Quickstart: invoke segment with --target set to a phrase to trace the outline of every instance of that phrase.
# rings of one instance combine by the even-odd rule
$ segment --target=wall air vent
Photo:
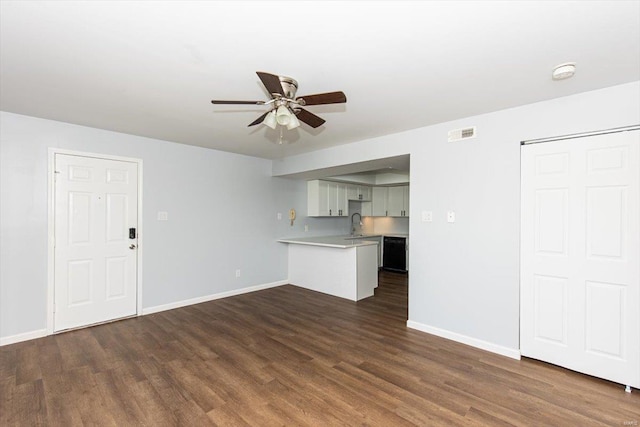
[[[473,138],[476,136],[476,127],[471,127],[467,128],[460,129],[454,130],[448,131],[448,142],[453,142]]]

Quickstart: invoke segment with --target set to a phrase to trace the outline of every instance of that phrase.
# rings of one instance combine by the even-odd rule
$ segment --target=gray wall
[[[519,347],[519,292],[520,140],[640,124],[640,82],[627,84],[432,126],[274,161],[274,175],[284,175],[410,153],[410,235],[409,320],[428,329],[438,330],[516,352]],[[447,131],[477,125],[477,138],[448,144]],[[421,211],[433,211],[433,223],[421,222]],[[456,212],[456,222],[452,224],[445,222],[448,209]]]
[[[404,154],[411,154],[411,177],[409,318],[413,322],[510,349],[518,349],[519,301],[519,140],[615,127],[640,123],[640,82],[623,85],[400,133],[272,162],[264,160],[0,112],[0,338],[46,328],[47,241],[47,146],[139,158],[144,160],[144,276],[143,307],[152,307],[240,288],[287,279],[285,247],[275,242],[276,237],[309,234],[341,234],[349,231],[348,219],[306,219],[306,186],[304,182],[271,177]],[[458,143],[446,143],[447,130],[477,125],[478,138]],[[292,228],[286,218],[289,207],[297,209],[300,217]],[[434,222],[421,223],[421,210],[433,210]],[[449,225],[443,218],[447,210],[456,210],[457,222]],[[168,223],[154,220],[159,210],[170,212]],[[236,267],[244,271],[240,280],[233,277]],[[283,213],[282,221],[276,221],[276,212]],[[305,234],[304,223],[311,227]]]
[[[340,234],[349,230],[346,221],[318,220],[301,218],[292,229],[287,220],[288,208],[297,208],[300,216],[306,215],[306,186],[304,182],[271,177],[271,161],[233,154],[2,112],[0,120],[0,339],[45,329],[47,308],[47,169],[48,147],[143,159],[143,309],[287,279],[286,245],[276,243],[276,238],[305,232],[300,230],[306,220],[312,231],[324,234]],[[169,222],[156,221],[157,211],[168,211]],[[235,278],[235,269],[242,269],[241,278]],[[283,220],[277,221],[277,212],[283,213]]]

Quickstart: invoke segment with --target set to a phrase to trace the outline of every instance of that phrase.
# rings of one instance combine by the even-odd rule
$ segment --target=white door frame
[[[55,275],[55,227],[55,197],[55,154],[62,154],[83,157],[88,157],[109,160],[123,161],[136,163],[138,168],[138,186],[137,190],[138,194],[137,201],[138,205],[137,214],[138,244],[137,253],[137,269],[136,316],[142,315],[142,268],[143,250],[144,246],[143,241],[144,236],[143,229],[142,214],[143,210],[142,197],[143,162],[142,159],[100,154],[49,147],[48,152],[48,171],[47,175],[48,179],[48,255],[47,278],[47,335],[52,335],[54,332],[54,295],[55,283],[54,279]]]

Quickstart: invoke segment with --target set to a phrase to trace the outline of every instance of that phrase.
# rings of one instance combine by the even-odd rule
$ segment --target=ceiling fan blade
[[[266,103],[263,101],[243,101],[223,100],[211,100],[212,104],[236,104],[257,105],[263,105]]]
[[[262,123],[265,118],[269,112],[269,111],[259,117],[247,126],[249,127]]]
[[[310,95],[299,97],[295,100],[304,100],[304,105],[315,105],[326,104],[345,103],[347,102],[346,95],[341,91],[332,92]]]
[[[325,120],[314,114],[306,110],[301,108],[296,108],[296,115],[299,120],[305,123],[314,128],[318,127],[325,123]]]
[[[268,91],[272,94],[276,93],[284,96],[283,86],[281,85],[279,76],[263,72],[258,71],[257,74]]]

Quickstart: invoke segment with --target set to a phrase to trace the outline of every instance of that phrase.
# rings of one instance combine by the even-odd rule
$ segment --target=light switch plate
[[[167,221],[168,219],[168,212],[164,211],[161,211],[157,212],[157,220],[160,221]]]
[[[447,214],[447,222],[452,223],[456,222],[455,221],[455,212],[453,211],[448,211]]]
[[[422,211],[422,221],[425,222],[432,222],[433,218],[433,214],[432,211]]]

